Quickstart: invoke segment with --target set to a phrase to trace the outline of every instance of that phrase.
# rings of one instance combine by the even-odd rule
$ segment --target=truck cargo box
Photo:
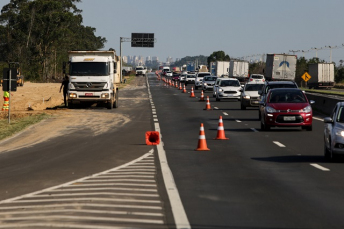
[[[309,64],[308,66],[309,70],[308,72],[311,77],[308,81],[307,85],[310,89],[313,88],[330,88],[334,86],[334,64],[332,63],[317,63],[313,64]]]
[[[295,55],[281,54],[267,54],[266,65],[264,73],[265,77],[265,79],[269,81],[274,80],[282,80],[295,81],[296,66],[297,60],[297,56]]]

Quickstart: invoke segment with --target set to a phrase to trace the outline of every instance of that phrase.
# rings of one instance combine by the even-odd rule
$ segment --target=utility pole
[[[330,63],[332,63],[332,49],[334,49],[338,47],[336,46],[325,46],[325,47],[330,49]]]

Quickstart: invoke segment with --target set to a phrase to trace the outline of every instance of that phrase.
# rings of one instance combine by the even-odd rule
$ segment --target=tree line
[[[8,4],[2,7],[0,17],[0,59],[3,68],[6,62],[19,62],[22,73],[28,80],[39,82],[51,82],[62,78],[62,62],[68,60],[68,51],[73,50],[98,50],[104,47],[105,38],[95,35],[96,29],[92,27],[83,25],[82,11],[76,7],[76,3],[81,2],[81,0],[11,0]]]

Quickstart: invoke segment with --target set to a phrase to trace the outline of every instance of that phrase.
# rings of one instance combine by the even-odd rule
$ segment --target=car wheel
[[[195,90],[198,90],[198,86],[195,86]]]
[[[326,145],[326,141],[324,137],[324,156],[326,160],[330,160],[331,159],[331,155],[330,151],[327,147]]]

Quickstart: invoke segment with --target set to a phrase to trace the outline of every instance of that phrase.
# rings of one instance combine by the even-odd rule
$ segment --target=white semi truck
[[[280,80],[295,81],[296,66],[297,62],[297,56],[295,55],[281,54],[267,54],[266,62],[266,66],[264,71],[265,79],[269,81],[274,80]]]
[[[309,70],[308,72],[311,77],[307,82],[307,87],[308,85],[309,89],[314,88],[330,88],[334,87],[334,81],[335,83],[334,76],[334,64],[332,63],[316,63],[312,64],[308,65]]]
[[[75,104],[84,103],[92,104],[97,102],[97,105],[105,105],[108,109],[117,108],[118,106],[118,89],[116,83],[120,83],[120,57],[116,56],[115,51],[69,51],[69,63],[68,61],[69,69],[69,78],[68,101],[68,107],[73,108]]]
[[[249,69],[249,63],[248,61],[238,60],[231,60],[230,62],[229,77],[238,79],[240,82],[244,82],[248,77]]]

